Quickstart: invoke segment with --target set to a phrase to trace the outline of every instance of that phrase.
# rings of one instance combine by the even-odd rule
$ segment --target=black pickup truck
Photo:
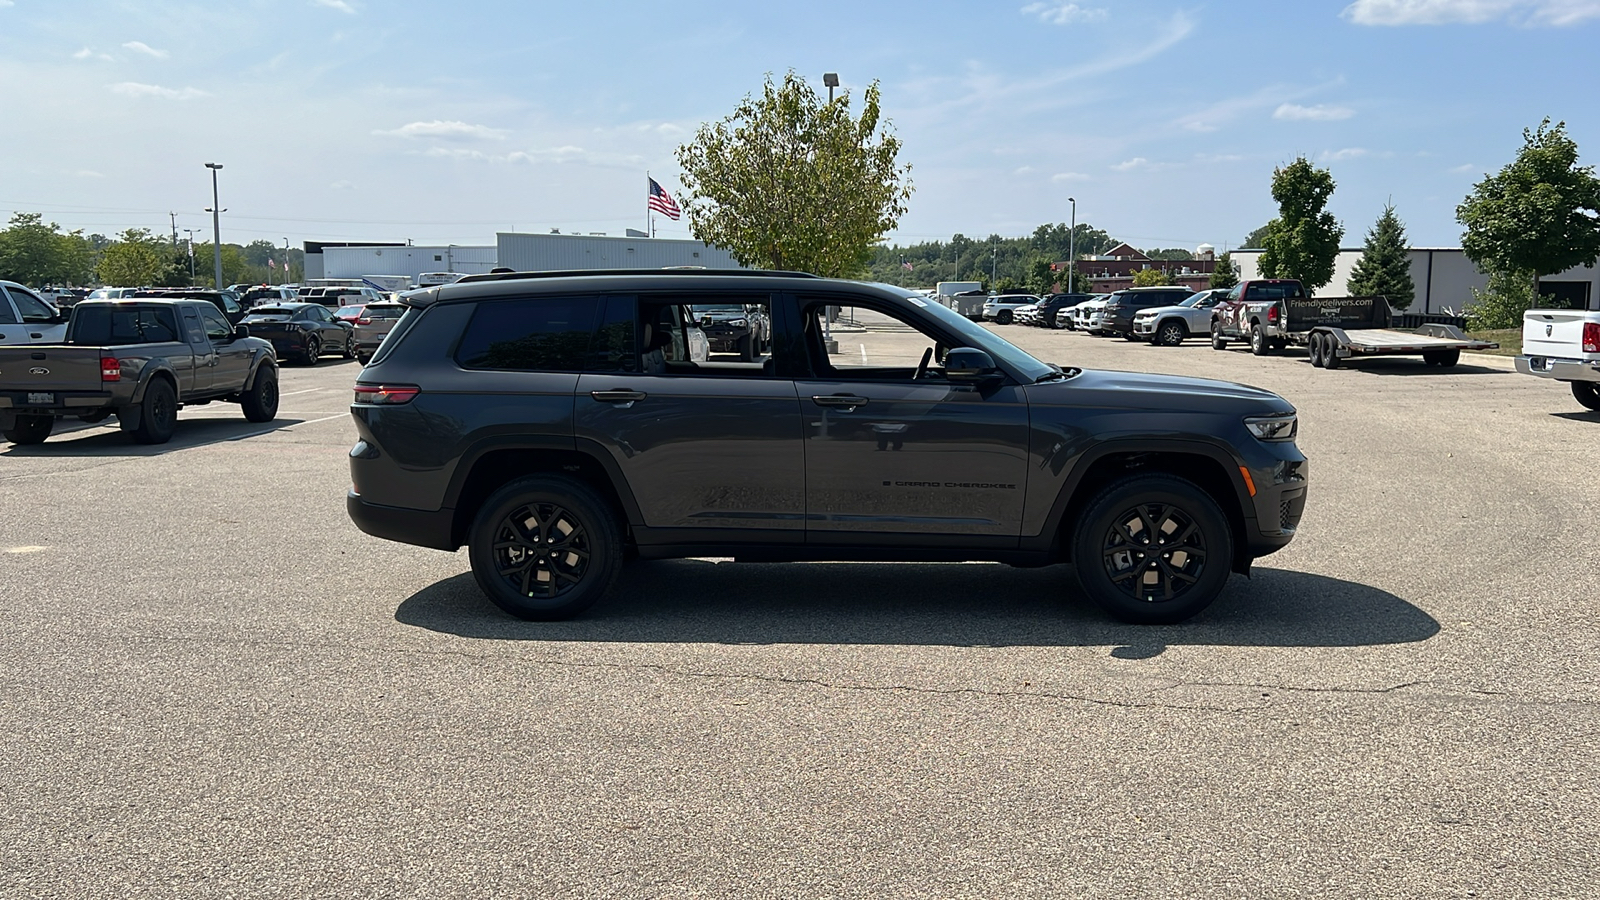
[[[63,343],[0,347],[0,430],[12,444],[38,444],[50,435],[56,419],[71,417],[94,423],[116,414],[120,427],[141,443],[164,443],[172,437],[179,408],[219,400],[239,403],[248,421],[271,421],[278,409],[278,377],[272,344],[249,336],[247,326],[231,326],[216,307],[205,300],[153,299],[83,302],[74,307]]]

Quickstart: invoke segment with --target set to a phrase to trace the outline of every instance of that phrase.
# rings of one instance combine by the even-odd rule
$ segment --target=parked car
[[[1037,324],[1040,317],[1040,305],[1045,301],[1041,300],[1036,302],[1024,304],[1013,310],[1013,323],[1020,325],[1029,326]]]
[[[60,341],[66,333],[68,316],[41,298],[24,285],[9,281],[0,281],[0,345],[51,343]]]
[[[352,304],[340,307],[334,311],[334,317],[340,321],[349,322],[354,325],[361,317],[362,311],[367,304]]]
[[[992,295],[987,298],[982,309],[982,316],[984,320],[994,322],[1002,325],[1011,324],[1014,318],[1014,311],[1020,306],[1037,303],[1040,298],[1036,296],[1027,294],[1009,294],[1005,295]]]
[[[364,365],[371,360],[386,337],[402,317],[408,308],[402,303],[394,301],[384,301],[366,305],[363,309],[362,315],[355,320],[353,335],[355,342],[357,359]]]
[[[1151,286],[1130,288],[1113,292],[1106,302],[1100,329],[1103,333],[1122,337],[1128,340],[1137,339],[1133,331],[1133,320],[1136,313],[1144,309],[1177,304],[1194,293],[1190,288],[1182,286]]]
[[[1103,300],[1110,295],[1104,294],[1082,295],[1084,299],[1065,305],[1058,310],[1056,316],[1057,327],[1072,330],[1078,330],[1081,326],[1080,311],[1085,310],[1088,304]]]
[[[237,325],[245,316],[246,310],[233,291],[220,291],[186,288],[142,289],[133,293],[133,297],[152,299],[158,298],[189,299],[201,300],[212,304],[223,314],[231,325]]]
[[[1027,566],[1073,561],[1084,592],[1116,617],[1148,623],[1185,620],[1212,602],[1230,575],[1291,542],[1305,505],[1308,472],[1294,441],[1298,420],[1293,405],[1267,391],[1219,381],[1054,367],[911,290],[789,273],[661,271],[502,275],[405,295],[409,310],[354,385],[349,515],[360,529],[377,537],[451,552],[465,544],[478,587],[506,613],[530,619],[559,619],[582,612],[610,591],[625,558],[660,559],[710,555],[763,560],[999,560]],[[770,302],[774,353],[769,362],[694,361],[686,353],[689,297],[696,306]],[[849,306],[897,322],[921,362],[867,361],[855,346],[832,349],[822,336],[829,306]]]
[[[84,299],[91,300],[99,300],[131,298],[138,289],[134,288],[102,287],[89,292]]]
[[[1078,319],[1078,329],[1092,335],[1099,336],[1103,334],[1102,328],[1103,324],[1105,307],[1111,295],[1107,294],[1098,298],[1081,304],[1074,309]]]
[[[1211,308],[1216,306],[1226,289],[1199,291],[1176,305],[1155,307],[1139,311],[1134,315],[1133,330],[1135,336],[1158,346],[1178,346],[1186,338],[1192,336],[1210,336]]]
[[[231,326],[211,302],[192,298],[144,298],[114,301],[83,301],[74,311],[64,341],[0,349],[0,431],[14,444],[36,444],[48,439],[56,419],[71,417],[94,423],[115,414],[120,428],[142,443],[164,443],[172,437],[180,407],[219,401],[238,402],[248,420],[262,423],[275,417],[278,405],[277,370],[270,343],[249,337],[243,326]]]
[[[767,314],[760,304],[741,303],[737,304],[696,304],[690,307],[690,312],[707,338],[709,353],[737,353],[742,360],[749,361],[755,359],[768,348],[771,338],[771,325]]]
[[[250,288],[241,296],[241,303],[247,310],[259,306],[298,301],[294,289],[284,286],[258,285]]]
[[[1600,311],[1556,309],[1528,310],[1524,315],[1522,354],[1514,358],[1518,372],[1569,383],[1574,399],[1589,410],[1600,410]]]
[[[250,330],[250,334],[270,341],[280,359],[294,358],[306,366],[315,365],[322,354],[336,352],[348,359],[356,358],[356,346],[352,324],[336,321],[327,307],[316,303],[299,302],[260,307],[250,310],[243,322]]]
[[[1057,329],[1065,327],[1059,315],[1061,311],[1094,296],[1084,293],[1053,293],[1035,305],[1035,312],[1027,324],[1042,327]]]

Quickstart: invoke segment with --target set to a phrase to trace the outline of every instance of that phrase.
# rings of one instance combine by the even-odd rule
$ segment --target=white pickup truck
[[[1514,359],[1519,372],[1570,383],[1572,392],[1578,403],[1591,410],[1600,410],[1600,311],[1536,309],[1524,313],[1522,354]]]

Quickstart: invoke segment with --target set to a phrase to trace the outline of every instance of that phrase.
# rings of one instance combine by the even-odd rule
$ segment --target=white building
[[[666,239],[631,236],[621,237],[598,235],[498,233],[498,265],[518,271],[541,271],[620,268],[660,268],[670,266],[695,266],[718,269],[742,268],[728,251],[696,240]]]
[[[388,275],[407,276],[414,283],[418,274],[436,272],[452,272],[462,274],[480,274],[488,272],[497,265],[497,247],[481,245],[475,246],[450,244],[439,246],[322,246],[322,276],[313,276],[308,272],[306,277],[341,278],[358,278],[370,275]]]

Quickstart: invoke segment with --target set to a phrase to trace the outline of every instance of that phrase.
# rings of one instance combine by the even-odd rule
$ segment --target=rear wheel
[[[1159,326],[1152,343],[1162,346],[1179,346],[1187,335],[1187,328],[1183,323],[1175,320],[1169,320]]]
[[[9,442],[19,445],[31,445],[41,443],[47,439],[53,429],[54,417],[37,415],[18,415],[12,428],[5,431],[4,436]]]
[[[352,333],[347,333],[342,355],[344,359],[357,359],[356,343]]]
[[[1588,409],[1600,411],[1600,385],[1590,382],[1571,382],[1571,391],[1578,403]]]
[[[176,392],[171,382],[163,378],[157,378],[148,385],[140,405],[140,422],[132,431],[135,441],[146,444],[161,444],[170,440],[176,428],[177,402]]]
[[[1323,363],[1324,341],[1321,333],[1314,333],[1310,335],[1308,342],[1308,358],[1311,364],[1315,367],[1322,367]]]
[[[556,620],[577,615],[610,591],[622,564],[622,531],[611,508],[588,486],[563,476],[535,475],[514,480],[492,494],[477,513],[469,537],[469,557],[476,582],[494,604],[510,615],[530,620]]]
[[[247,421],[261,423],[268,422],[275,418],[279,404],[279,391],[276,370],[264,366],[257,374],[252,386],[240,397],[240,404]]]
[[[1424,352],[1423,357],[1425,365],[1437,366],[1446,368],[1455,366],[1459,361],[1460,353],[1459,349],[1444,350]]]
[[[314,337],[310,337],[307,341],[306,348],[303,356],[302,361],[306,366],[315,366],[321,354],[321,348],[320,341]]]
[[[1252,354],[1258,356],[1268,355],[1270,351],[1270,345],[1263,329],[1259,322],[1251,325],[1249,336],[1249,343]]]
[[[739,356],[742,361],[753,361],[756,355],[754,336],[747,334],[737,340],[737,351]]]
[[[1223,588],[1230,571],[1234,539],[1223,512],[1209,495],[1192,483],[1172,475],[1156,474],[1127,477],[1106,487],[1088,505],[1071,541],[1076,574],[1086,593],[1114,617],[1139,624],[1165,624],[1186,620],[1211,604]]]

